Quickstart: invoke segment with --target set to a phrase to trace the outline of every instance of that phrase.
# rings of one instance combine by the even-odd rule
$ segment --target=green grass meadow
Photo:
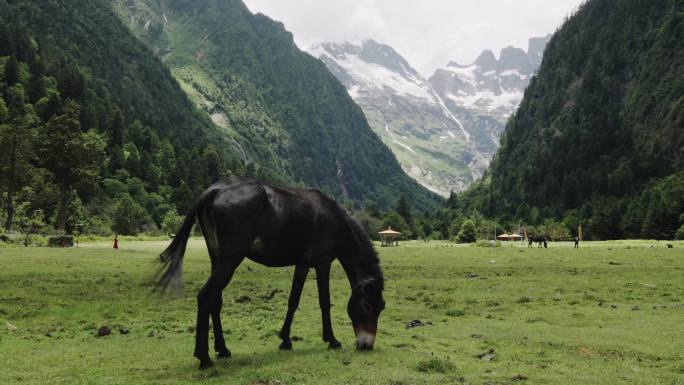
[[[345,309],[350,287],[338,262],[333,265],[331,288],[333,326],[344,349],[332,352],[321,340],[321,326],[314,272],[310,273],[292,329],[295,338],[292,351],[279,352],[277,332],[284,317],[293,268],[267,268],[249,261],[242,264],[224,294],[223,323],[232,359],[215,361],[213,369],[197,371],[198,360],[192,358],[197,291],[209,275],[209,259],[202,239],[192,239],[184,263],[184,293],[170,298],[151,293],[157,257],[167,241],[121,241],[121,250],[111,250],[111,242],[82,243],[77,249],[0,248],[0,383],[5,384],[359,384],[684,384],[684,242],[677,242],[671,250],[661,242],[638,241],[583,243],[578,251],[568,243],[550,243],[549,249],[530,249],[520,244],[486,248],[439,242],[404,242],[397,248],[378,248],[386,277],[386,311],[382,314],[375,351],[358,353],[353,347],[354,335]],[[112,335],[95,337],[99,327],[110,326]],[[407,329],[407,322],[419,319],[425,325]]]

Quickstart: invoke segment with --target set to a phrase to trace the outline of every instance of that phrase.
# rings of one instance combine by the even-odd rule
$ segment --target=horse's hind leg
[[[226,346],[225,339],[224,340],[222,325],[220,316],[223,303],[222,290],[226,287],[222,288],[217,297],[214,305],[211,311],[211,317],[214,335],[214,348],[218,358],[230,358],[231,353]],[[218,254],[209,247],[209,251],[212,263],[212,273],[216,268],[216,263],[218,259]]]
[[[330,263],[325,263],[316,267],[316,276],[319,298],[319,303],[322,315],[323,337],[324,341],[329,343],[329,347],[332,349],[336,349],[341,348],[341,344],[335,337],[333,332],[330,314],[330,308],[331,306],[330,301],[329,280],[331,265]]]
[[[216,305],[212,311],[211,314],[214,336],[214,349],[217,354],[217,358],[229,358],[231,354],[230,350],[226,346],[225,340],[223,334],[222,325],[220,315],[223,302],[222,297],[222,291],[218,296]]]
[[[288,303],[288,307],[287,314],[280,332],[279,335],[282,341],[279,347],[282,350],[290,350],[292,347],[290,336],[290,332],[294,314],[298,307],[306,278],[308,274],[308,267],[305,265],[296,265],[292,286]]]
[[[208,325],[210,316],[221,309],[217,310],[222,290],[228,285],[237,267],[242,260],[241,258],[234,262],[226,261],[217,262],[216,267],[209,279],[200,291],[197,297],[198,303],[195,350],[194,354],[200,361],[200,369],[205,369],[213,365],[208,353]]]

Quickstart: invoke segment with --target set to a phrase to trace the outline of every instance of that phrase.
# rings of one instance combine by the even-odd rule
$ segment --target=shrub
[[[528,303],[532,301],[532,299],[530,297],[524,296],[515,301],[518,303]]]
[[[495,247],[501,247],[502,245],[501,241],[495,241],[483,239],[481,239],[476,241],[475,246],[478,247],[492,247],[492,241],[494,246]]]
[[[422,360],[419,362],[417,367],[420,372],[433,373],[445,373],[454,369],[455,367],[451,362],[445,359],[441,359],[436,357],[431,357],[425,360]]]
[[[127,194],[122,194],[119,198],[114,210],[114,221],[113,230],[117,233],[125,235],[134,235],[138,233],[142,224],[144,223],[146,216],[145,210]]]
[[[458,309],[451,309],[446,312],[447,315],[453,317],[461,317],[465,315],[466,314],[464,310]]]
[[[476,241],[476,231],[475,226],[472,220],[465,220],[462,225],[459,233],[458,234],[458,238],[459,242],[466,243],[472,243]]]
[[[684,223],[677,231],[675,235],[675,239],[680,240],[684,240]]]
[[[176,210],[169,210],[165,215],[162,221],[161,227],[164,233],[169,235],[174,234],[179,230],[183,223],[184,219],[181,215],[177,214]]]

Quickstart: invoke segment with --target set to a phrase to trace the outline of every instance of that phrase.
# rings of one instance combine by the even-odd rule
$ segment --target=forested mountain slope
[[[194,107],[166,68],[119,20],[106,2],[85,0],[61,1],[0,1],[0,149],[0,215],[5,229],[39,227],[45,224],[69,231],[79,228],[92,232],[109,231],[110,227],[119,232],[128,233],[159,225],[167,213],[185,209],[206,186],[229,170],[238,170],[241,165],[237,150],[210,120]]]
[[[197,105],[219,125],[236,136],[245,149],[248,158],[260,164],[262,172],[273,178],[317,187],[340,198],[357,202],[373,203],[381,207],[393,205],[401,194],[411,196],[414,205],[421,208],[434,207],[438,198],[405,175],[392,153],[370,129],[362,111],[347,94],[346,90],[328,71],[321,62],[297,49],[290,34],[282,25],[261,14],[253,15],[240,0],[114,0],[113,5],[124,22],[162,59]]]
[[[581,221],[591,236],[602,239],[625,237],[671,238],[682,224],[684,208],[684,3],[680,0],[589,0],[557,31],[547,46],[541,67],[526,91],[520,107],[508,123],[498,152],[485,179],[464,196],[464,204],[479,208],[489,215],[528,221],[532,212],[547,217],[563,217],[572,229]]]

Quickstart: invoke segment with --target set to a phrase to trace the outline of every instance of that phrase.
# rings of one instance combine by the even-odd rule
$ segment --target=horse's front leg
[[[282,350],[290,350],[292,347],[292,343],[290,337],[290,330],[294,314],[299,305],[301,295],[308,272],[308,267],[302,264],[296,266],[290,295],[288,302],[288,310],[281,330],[278,336],[281,338],[282,342],[279,347]]]
[[[337,349],[341,348],[341,343],[335,338],[332,327],[330,312],[331,305],[330,300],[329,279],[330,275],[331,263],[325,263],[316,268],[316,275],[319,298],[319,303],[322,315],[323,337],[324,341],[329,343],[329,348],[333,349]]]

